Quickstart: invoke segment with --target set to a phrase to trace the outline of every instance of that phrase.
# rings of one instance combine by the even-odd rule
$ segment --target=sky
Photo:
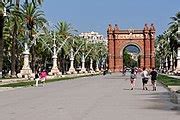
[[[121,30],[122,29],[143,29],[145,22],[149,25],[152,23],[155,25],[156,29],[156,35],[162,34],[168,27],[168,23],[172,22],[171,21],[170,17],[175,16],[175,15],[179,10],[180,12],[180,0],[44,0],[44,2],[42,6],[42,8],[45,13],[47,20],[56,25],[58,21],[65,21],[70,24],[71,24],[74,29],[78,30],[79,33],[84,32],[88,32],[95,31],[106,36],[106,33],[108,25],[111,24],[113,25],[117,23]]]

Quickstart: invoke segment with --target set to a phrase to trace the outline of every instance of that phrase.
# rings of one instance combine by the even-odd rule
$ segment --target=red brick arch
[[[119,70],[123,69],[123,50],[129,45],[133,45],[139,48],[140,52],[140,66],[141,68],[146,67],[146,68],[155,67],[155,50],[154,46],[155,36],[155,29],[152,23],[148,28],[147,24],[145,24],[144,29],[140,30],[136,29],[122,30],[116,25],[113,28],[110,24],[107,31],[108,41],[108,66],[111,71],[116,72],[121,71]]]

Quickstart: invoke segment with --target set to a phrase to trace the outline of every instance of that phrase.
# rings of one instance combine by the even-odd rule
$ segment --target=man
[[[153,69],[152,67],[152,71],[150,72],[151,78],[151,82],[153,87],[153,91],[156,91],[156,84],[157,76],[157,72],[154,67]]]
[[[149,78],[148,77],[148,73],[145,67],[144,66],[142,73],[141,74],[143,86],[143,90],[148,90],[147,87],[147,83]]]

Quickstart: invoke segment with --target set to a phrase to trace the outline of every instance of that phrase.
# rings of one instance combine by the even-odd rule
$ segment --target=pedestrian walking
[[[135,86],[135,81],[137,77],[136,74],[134,67],[133,69],[131,69],[130,82],[131,86],[131,90],[133,90]]]
[[[141,74],[143,86],[143,90],[148,90],[147,86],[148,78],[149,80],[148,72],[144,66],[142,73]]]
[[[152,67],[152,71],[150,72],[151,78],[151,82],[153,87],[153,91],[156,91],[156,82],[158,73],[157,72],[154,67],[153,69]]]

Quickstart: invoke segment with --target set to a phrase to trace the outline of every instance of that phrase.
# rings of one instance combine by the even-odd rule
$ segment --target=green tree
[[[60,58],[59,61],[59,63],[62,63],[62,66],[60,66],[63,74],[65,73],[68,68],[69,64],[68,66],[69,62],[69,53],[71,48],[74,44],[74,41],[76,41],[77,37],[72,34],[75,32],[76,32],[78,31],[74,29],[71,24],[68,23],[64,21],[59,21],[55,27],[56,27],[57,34],[58,40],[57,42],[60,44],[62,44],[64,41],[65,40],[69,37],[70,37],[67,41],[65,45],[62,48],[59,54],[58,58]]]
[[[158,60],[164,63],[165,63],[166,58],[169,57],[170,57],[171,53],[171,49],[168,39],[165,35],[161,35],[157,37],[156,41],[157,45],[156,46],[156,55]]]
[[[0,79],[2,77],[2,73],[3,61],[3,49],[4,45],[3,34],[4,21],[5,17],[5,11],[6,13],[5,9],[6,10],[5,8],[7,5],[12,3],[12,0],[0,0]]]
[[[130,63],[131,61],[131,56],[126,49],[123,54],[123,60],[124,66],[129,67],[131,67]]]
[[[30,41],[29,42],[33,43],[36,41],[33,38],[33,34],[35,29],[39,29],[38,28],[43,26],[43,24],[47,22],[45,18],[44,17],[44,12],[40,10],[38,6],[37,6],[32,3],[28,3],[30,4],[24,4],[22,7],[21,11],[25,21],[24,21],[26,25],[26,29],[28,29]],[[35,71],[35,51],[34,47],[35,47],[34,45],[36,44],[32,44],[31,50],[32,56],[31,64],[33,72]]]

